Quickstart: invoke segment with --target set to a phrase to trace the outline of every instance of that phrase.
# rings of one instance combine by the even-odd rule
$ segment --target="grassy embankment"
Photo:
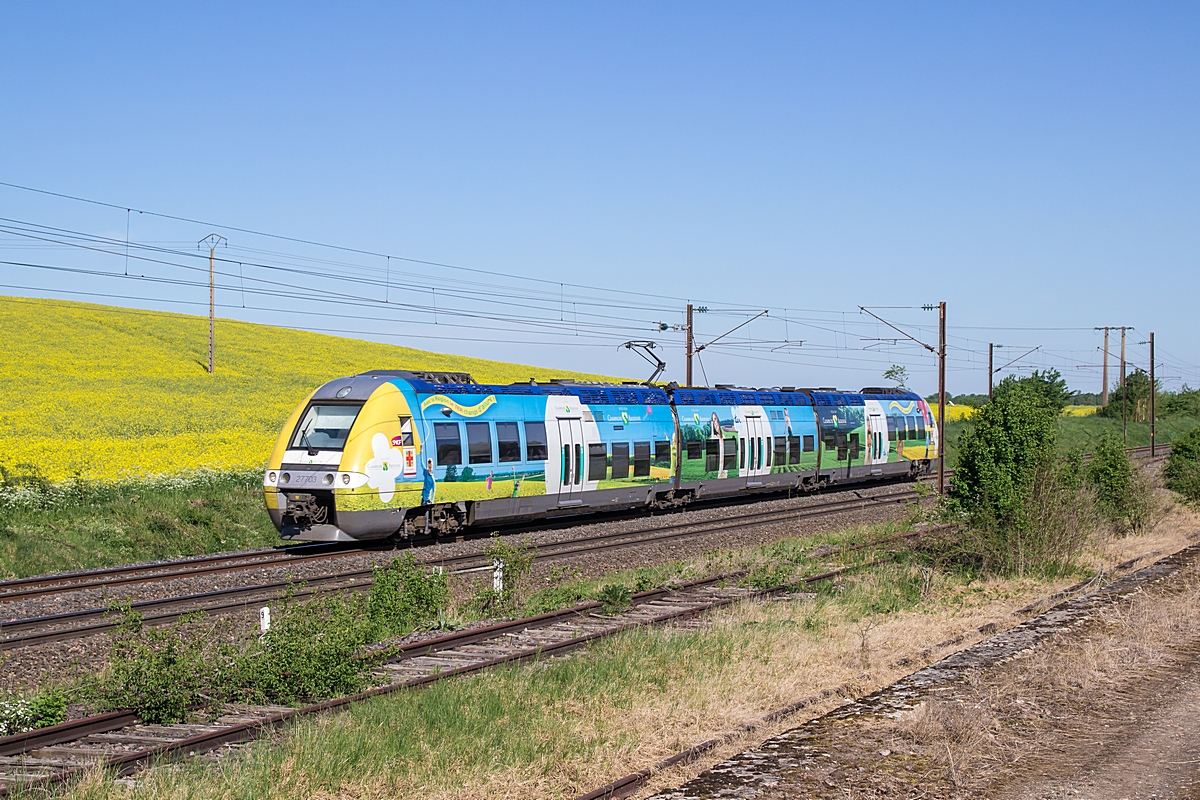
[[[390,368],[466,371],[482,381],[509,382],[531,378],[572,377],[595,380],[604,376],[452,356],[346,338],[222,320],[216,324],[217,369],[207,375],[207,318],[58,301],[4,298],[0,319],[0,363],[5,364],[0,389],[0,462],[8,483],[0,497],[0,578],[274,544],[278,540],[260,504],[258,474],[285,418],[310,390],[329,379],[372,369]]]
[[[746,603],[711,616],[708,628],[638,630],[597,644],[574,657],[523,668],[498,670],[357,704],[344,712],[295,722],[283,736],[259,742],[215,768],[197,761],[150,771],[131,792],[96,774],[73,794],[88,798],[245,797],[374,796],[440,798],[508,797],[541,798],[572,796],[758,717],[770,710],[839,686],[858,696],[914,669],[901,658],[933,659],[945,650],[917,655],[934,643],[963,636],[962,646],[983,637],[974,629],[985,623],[1016,624],[1013,610],[1074,580],[1079,575],[1143,552],[1181,547],[1197,517],[1177,508],[1168,520],[1144,535],[1100,542],[1074,573],[1053,579],[988,578],[943,568],[915,553],[900,553],[896,563],[853,574],[817,588],[815,596],[782,602]],[[739,553],[722,552],[670,570],[681,576],[745,566],[807,574],[832,564],[814,556],[815,544],[863,541],[896,529],[883,526],[776,544]],[[608,578],[633,588],[647,574],[633,572]],[[884,555],[864,549],[850,556],[861,563]],[[812,708],[813,715],[839,702],[836,697]],[[526,599],[535,608],[539,594]]]

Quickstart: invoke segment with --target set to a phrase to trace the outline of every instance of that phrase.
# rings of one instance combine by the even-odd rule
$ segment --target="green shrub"
[[[202,613],[185,615],[170,626],[146,626],[140,613],[125,606],[115,609],[122,613],[122,618],[112,637],[109,673],[97,688],[99,702],[104,709],[133,709],[143,722],[163,724],[186,720],[196,710],[214,707],[225,699],[228,691],[233,688],[228,679],[235,671],[235,654],[221,638],[199,630],[195,623],[203,617]]]
[[[1172,450],[1163,472],[1167,487],[1183,496],[1189,502],[1200,503],[1200,428],[1195,428],[1173,443]]]
[[[493,534],[492,541],[485,550],[485,554],[492,562],[502,564],[502,589],[498,592],[494,587],[485,586],[476,591],[472,604],[479,613],[484,615],[513,612],[517,607],[522,594],[524,580],[531,570],[537,550],[526,543],[511,543],[497,534]]]
[[[270,631],[251,641],[238,660],[235,691],[245,700],[289,705],[317,701],[328,697],[360,692],[369,682],[369,670],[386,652],[369,659],[356,657],[362,645],[372,640],[372,629],[367,600],[363,595],[344,593],[323,596],[304,602],[295,602],[293,590],[273,606]]]
[[[8,693],[0,694],[0,737],[7,736],[26,731],[59,724],[65,721],[68,699],[66,693],[60,688],[55,687],[42,690],[31,695],[21,696]]]
[[[1097,502],[1103,515],[1122,532],[1142,530],[1148,522],[1150,514],[1150,487],[1141,477],[1115,433],[1104,430],[1094,450],[1086,471],[1087,478],[1096,491]]]
[[[1027,527],[1027,507],[1036,471],[1054,454],[1056,409],[1038,388],[1018,380],[1005,379],[994,393],[994,400],[974,416],[972,423],[960,436],[958,461],[951,483],[948,503],[952,510],[969,518],[974,524],[1007,528]]]
[[[372,636],[376,641],[410,632],[419,626],[443,616],[448,606],[450,595],[447,579],[443,572],[426,570],[416,564],[412,553],[394,559],[390,565],[375,567],[373,583],[368,602],[368,614],[372,629]]]
[[[630,589],[621,583],[608,584],[601,588],[597,594],[596,599],[602,603],[602,610],[604,614],[616,614],[630,606],[632,601]]]

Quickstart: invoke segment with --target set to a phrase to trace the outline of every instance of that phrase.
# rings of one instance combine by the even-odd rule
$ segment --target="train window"
[[[500,463],[517,462],[521,461],[521,451],[517,422],[496,422],[496,429]]]
[[[745,468],[745,454],[746,448],[745,439],[739,439],[739,445],[738,449],[740,457],[738,463],[738,468],[741,469]]]
[[[784,437],[775,437],[774,442],[774,451],[773,464],[776,466],[783,466],[787,461],[787,445],[788,439]]]
[[[799,464],[801,459],[801,438],[798,436],[790,436],[788,439],[788,447],[789,451],[788,464]],[[804,437],[807,439],[813,438],[811,437]]]
[[[906,430],[907,431],[906,438],[909,440],[914,440],[917,438],[916,431],[916,426],[913,417],[910,416],[905,418]]]
[[[654,460],[656,464],[660,466],[669,467],[671,456],[671,445],[669,440],[662,440],[654,443]]]
[[[888,437],[890,441],[897,441],[898,419],[893,416],[888,418]]]
[[[697,460],[703,457],[704,442],[700,440],[688,440],[686,443],[686,452],[688,460]]]
[[[462,453],[460,432],[458,423],[453,422],[443,423],[434,422],[434,430],[437,447],[437,460],[439,466],[462,465]]]
[[[342,450],[354,422],[362,406],[358,405],[313,405],[308,408],[303,419],[297,427],[290,446],[292,449],[308,448],[330,450]]]
[[[548,449],[545,422],[525,422],[526,456],[526,461],[545,461],[548,457]]]
[[[490,423],[484,422],[466,422],[469,464],[483,464],[492,462],[492,452]]]
[[[705,472],[717,472],[720,468],[720,457],[721,445],[722,439],[706,439],[705,468]]]
[[[399,418],[401,429],[401,442],[402,446],[410,447],[414,445],[414,439],[412,422],[411,417],[401,416]]]
[[[739,440],[735,438],[724,439],[725,451],[723,468],[727,471],[738,468],[738,463],[739,449],[738,444]]]
[[[916,423],[918,434],[918,438],[925,438],[925,427],[924,420],[923,416],[916,416]]]
[[[848,438],[848,456],[851,461],[859,458],[861,454],[860,434],[856,432],[849,435]]]
[[[650,442],[635,442],[633,446],[634,452],[633,477],[648,477],[650,474],[650,457],[651,447]]]
[[[582,450],[582,445],[578,444],[574,444],[574,453],[575,457],[574,462],[575,466],[575,470],[573,479],[573,483],[577,485],[581,484],[583,475]]]
[[[593,443],[588,445],[589,450],[588,471],[588,481],[600,481],[606,479],[607,473],[607,446],[603,443]]]
[[[803,448],[804,452],[814,452],[816,448],[815,445],[815,437],[811,435],[805,435],[803,438]]]
[[[611,476],[614,480],[627,478],[629,474],[629,447],[628,443],[612,443],[612,469]]]

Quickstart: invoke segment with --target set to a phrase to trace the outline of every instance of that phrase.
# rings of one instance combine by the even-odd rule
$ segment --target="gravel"
[[[0,617],[8,620],[106,607],[117,602],[134,602],[297,579],[308,579],[340,572],[364,570],[410,551],[421,561],[436,565],[439,560],[464,555],[482,554],[489,542],[485,539],[471,539],[416,548],[337,556],[293,566],[269,566],[227,574],[186,577],[154,583],[87,589],[0,604]],[[862,508],[850,508],[827,516],[762,524],[730,531],[715,531],[681,539],[573,555],[535,563],[530,578],[535,586],[551,585],[551,569],[569,565],[578,575],[594,578],[620,571],[699,557],[716,548],[741,549],[789,538],[902,518],[907,508],[903,503],[890,503]],[[698,506],[683,512],[613,519],[513,535],[534,547],[596,535],[650,531],[662,524],[704,522],[736,518],[746,513],[811,507],[833,499],[867,498],[896,492],[903,486],[883,485],[815,496],[807,495],[720,506]],[[7,651],[0,674],[0,687],[18,691],[97,672],[106,662],[110,645],[106,635],[92,636]],[[490,572],[459,576],[452,582],[456,597],[468,596],[474,586],[491,580]],[[244,616],[246,625],[257,625],[257,606],[252,606]]]

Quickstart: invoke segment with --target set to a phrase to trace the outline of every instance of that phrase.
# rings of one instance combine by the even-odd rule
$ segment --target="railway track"
[[[834,499],[807,507],[754,512],[731,519],[676,522],[641,531],[626,531],[588,536],[539,546],[534,555],[536,561],[545,562],[625,548],[666,543],[694,537],[728,532],[760,525],[816,518],[868,508],[909,502],[921,496],[915,489],[904,488],[887,494]],[[143,615],[145,624],[154,625],[170,624],[185,614],[202,611],[211,616],[242,612],[277,598],[286,591],[302,584],[293,596],[303,598],[340,591],[360,591],[370,589],[373,570],[363,569],[330,574],[299,581],[281,581],[133,603],[131,607]],[[118,626],[109,608],[93,608],[50,615],[13,619],[0,622],[0,652],[28,646],[68,640],[108,632]],[[417,563],[457,573],[489,567],[492,563],[485,555],[470,555],[424,559]]]
[[[202,754],[231,743],[247,741],[294,718],[334,710],[371,697],[414,688],[501,665],[516,664],[564,655],[588,644],[637,627],[679,622],[743,600],[778,595],[801,585],[810,586],[889,559],[878,559],[823,572],[791,583],[759,590],[728,585],[747,573],[724,573],[666,588],[660,588],[634,594],[629,609],[613,615],[601,614],[601,604],[592,602],[528,618],[507,621],[479,629],[456,632],[415,644],[394,655],[373,671],[378,685],[361,693],[301,707],[225,705],[216,719],[202,724],[152,725],[138,723],[132,711],[115,711],[0,739],[0,796],[19,788],[41,787],[70,780],[89,769],[102,768],[125,775],[164,757]],[[923,530],[833,551],[846,552],[920,536]]]

